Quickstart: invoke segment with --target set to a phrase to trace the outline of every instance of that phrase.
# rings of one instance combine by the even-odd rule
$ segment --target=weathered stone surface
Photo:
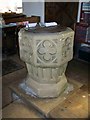
[[[38,97],[44,97],[42,98],[49,97],[57,97],[62,91],[65,87],[67,83],[67,80],[65,76],[65,72],[67,65],[68,61],[69,61],[72,59],[73,55],[73,45],[74,33],[70,28],[66,28],[64,31],[60,31],[60,32],[56,30],[56,32],[49,31],[47,30],[43,31],[43,29],[39,31],[40,30],[32,31],[30,32],[23,29],[20,30],[19,35],[20,54],[21,59],[26,62],[26,64],[28,72],[28,76],[26,82],[27,85],[32,88],[32,90],[36,93]],[[52,29],[53,31],[53,28]]]

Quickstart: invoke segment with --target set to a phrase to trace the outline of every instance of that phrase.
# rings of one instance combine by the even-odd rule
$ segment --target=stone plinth
[[[19,35],[20,56],[20,57],[26,64],[28,72],[28,76],[26,81],[26,85],[32,89],[36,94],[37,96],[42,98],[51,97],[56,97],[66,88],[67,84],[67,80],[65,75],[65,71],[67,66],[68,61],[69,61],[72,59],[73,55],[73,47],[74,31],[69,28],[62,29],[59,27],[52,27],[48,28],[38,28],[34,29],[26,30],[24,28],[20,30]]]

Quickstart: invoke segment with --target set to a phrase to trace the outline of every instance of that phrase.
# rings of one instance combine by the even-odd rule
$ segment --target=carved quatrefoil
[[[45,40],[41,42],[40,43],[37,48],[39,60],[40,59],[43,61],[49,61],[47,62],[53,61],[56,57],[56,51],[57,53],[56,44],[55,43],[49,40]]]

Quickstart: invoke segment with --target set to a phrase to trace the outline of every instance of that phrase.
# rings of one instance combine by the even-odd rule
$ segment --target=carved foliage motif
[[[47,63],[48,62],[52,62],[56,60],[57,59],[56,56],[57,51],[57,47],[56,43],[52,40],[53,41],[49,40],[41,40],[43,41],[40,40],[38,41],[37,42],[37,52],[38,60],[39,62],[43,62]]]
[[[70,57],[68,55],[70,54],[72,45],[72,41],[71,43],[72,39],[71,41],[72,38],[71,37],[67,37],[66,39],[65,37],[64,43],[62,47],[62,60],[68,58],[66,57]],[[68,53],[69,53],[69,54],[68,54]]]
[[[30,36],[28,39],[28,35],[22,35],[24,34],[20,35],[20,47],[21,45],[20,50],[20,55],[21,59],[22,59],[28,62],[32,61],[33,51],[31,44],[31,41]]]

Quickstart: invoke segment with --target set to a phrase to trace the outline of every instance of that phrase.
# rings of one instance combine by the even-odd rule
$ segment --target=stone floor
[[[11,73],[3,76],[2,79],[2,102],[3,100],[2,105],[3,107],[7,106],[7,105],[11,103],[9,102],[12,102],[11,96],[11,92],[10,92],[9,88],[8,88],[11,83],[18,82],[22,81],[25,77],[27,73],[27,71],[25,67],[24,68]],[[18,63],[24,66],[26,65],[19,59],[20,58],[16,56],[18,55],[15,55],[8,58],[12,59]]]
[[[41,114],[37,114],[37,112],[33,110],[32,106],[31,108],[26,105],[24,105],[24,103],[19,104],[18,101],[14,101],[12,104],[11,92],[8,87],[9,87],[10,84],[15,82],[17,82],[15,81],[20,82],[24,79],[25,79],[25,77],[27,73],[27,71],[25,65],[19,58],[17,55],[12,56],[10,58],[14,60],[20,64],[24,65],[24,68],[16,71],[12,73],[6,75],[2,77],[2,97],[3,113],[3,118],[15,118],[13,117],[20,118],[31,118],[29,117],[36,118],[44,118],[39,115]],[[81,83],[86,86],[87,90],[88,88],[88,64],[86,63],[75,60],[71,60],[73,61],[70,61],[68,66],[66,72],[67,79],[72,79],[77,81]],[[55,113],[55,111],[51,111],[50,117],[53,118],[54,118],[53,113]],[[56,112],[58,113],[54,115],[56,116],[54,117],[59,116],[60,118],[60,113]],[[56,111],[60,110],[62,108],[57,108]],[[63,112],[62,118],[66,113],[65,114]],[[83,89],[87,91],[86,89],[82,88]],[[77,96],[78,92],[77,94],[74,96]],[[19,113],[18,111],[20,111],[20,115]],[[80,110],[79,108],[78,110]],[[85,101],[84,102],[85,104]]]

